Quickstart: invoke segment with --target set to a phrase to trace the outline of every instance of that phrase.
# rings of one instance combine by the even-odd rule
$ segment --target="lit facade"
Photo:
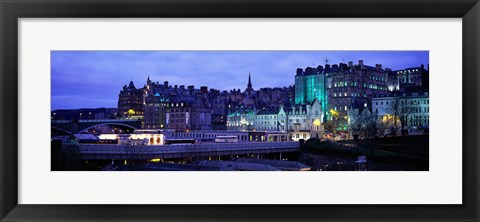
[[[147,96],[145,99],[144,125],[144,128],[149,129],[160,129],[165,128],[166,124],[165,123],[165,118],[166,114],[165,109],[169,99],[161,96],[158,93],[152,96]]]
[[[171,102],[166,104],[166,116],[165,123],[168,129],[171,129],[179,131],[200,130],[207,130],[212,129],[212,110],[204,98],[197,98],[194,102]]]
[[[383,121],[396,120],[397,127],[402,127],[410,132],[417,131],[422,131],[429,128],[429,93],[425,91],[423,92],[399,93],[393,93],[386,95],[381,95],[372,99],[372,111],[379,119],[379,121]]]
[[[287,113],[288,123],[288,129],[291,140],[296,141],[302,139],[317,138],[321,138],[324,131],[323,123],[324,111],[318,99],[315,99],[313,102],[305,105],[296,105],[291,108]]]
[[[228,130],[249,131],[254,129],[254,124],[256,116],[256,111],[251,109],[240,109],[228,114],[227,127]]]
[[[328,70],[324,69],[322,66],[318,66],[317,68],[307,67],[304,72],[302,68],[298,68],[295,77],[295,104],[304,104],[313,102],[316,99],[322,104],[324,111],[327,107],[327,100],[326,79]]]
[[[277,107],[270,110],[262,110],[258,112],[257,113],[255,117],[254,126],[254,130],[261,131],[286,131],[287,129],[287,116],[282,106],[279,107]]]
[[[424,89],[428,89],[429,83],[429,71],[425,68],[423,64],[419,67],[414,67],[408,68],[401,70],[393,71],[396,73],[398,81],[398,85],[402,88],[409,87],[423,87]]]
[[[142,117],[144,113],[144,95],[145,93],[143,88],[137,89],[134,85],[133,81],[130,81],[129,85],[124,85],[122,89],[119,94],[118,107],[118,116],[123,117]]]

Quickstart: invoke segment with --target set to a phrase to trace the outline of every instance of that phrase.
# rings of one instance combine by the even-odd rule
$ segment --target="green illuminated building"
[[[323,110],[327,110],[327,100],[328,96],[326,86],[326,78],[327,74],[321,65],[316,68],[307,67],[304,72],[301,68],[297,68],[297,73],[295,77],[295,104],[301,104],[312,103],[316,98],[321,104]]]

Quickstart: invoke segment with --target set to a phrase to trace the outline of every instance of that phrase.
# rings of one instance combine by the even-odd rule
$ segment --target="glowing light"
[[[338,112],[332,109],[331,108],[330,113],[333,115],[338,115]]]
[[[315,127],[316,126],[320,126],[321,124],[321,123],[319,119],[315,119],[313,123]]]
[[[128,110],[128,112],[129,115],[134,115],[135,113],[136,112],[132,109]]]
[[[153,158],[155,159],[151,159],[150,162],[160,162],[160,158]]]

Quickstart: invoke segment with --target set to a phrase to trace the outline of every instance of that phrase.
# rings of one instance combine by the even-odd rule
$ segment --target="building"
[[[144,111],[144,94],[145,96],[144,88],[137,89],[134,85],[133,81],[130,81],[129,85],[124,85],[122,89],[119,94],[118,107],[118,117],[143,117]]]
[[[212,110],[206,98],[199,95],[192,101],[181,101],[171,102],[166,104],[166,116],[165,123],[168,129],[172,129],[178,131],[201,130],[208,130],[212,129]]]
[[[166,126],[165,121],[166,113],[165,111],[167,103],[169,103],[169,99],[167,98],[162,97],[160,94],[156,93],[155,95],[151,96],[146,95],[145,101],[144,124],[144,128],[149,129],[162,129]]]
[[[298,104],[292,107],[287,113],[288,121],[288,130],[291,140],[296,141],[300,139],[304,139],[306,140],[310,138],[321,138],[324,131],[323,122],[324,116],[324,112],[322,107],[317,98],[311,103],[302,105]]]
[[[328,109],[327,108],[327,97],[326,80],[328,73],[330,70],[330,66],[326,64],[326,70],[321,66],[316,67],[318,68],[307,67],[304,72],[302,68],[298,68],[295,77],[295,104],[304,104],[313,102],[316,98],[322,105],[324,110]]]
[[[254,124],[256,116],[256,110],[254,109],[246,109],[242,107],[233,112],[228,114],[227,127],[228,130],[249,131],[254,129]]]
[[[387,124],[394,128],[410,132],[424,132],[428,130],[429,126],[429,95],[427,91],[421,92],[399,93],[392,93],[375,97],[372,101],[372,112],[378,117],[380,122]]]
[[[376,95],[388,92],[388,75],[392,70],[383,68],[381,64],[377,64],[373,67],[364,64],[362,59],[355,66],[353,62],[336,64],[331,65],[327,64],[323,68],[320,64],[317,68],[307,67],[304,72],[301,68],[297,69],[297,73],[295,76],[295,104],[304,104],[313,102],[316,98],[320,102],[325,113],[324,117],[330,121],[340,121],[338,130],[346,130],[347,124],[346,120],[348,108],[351,107],[359,109],[365,106],[371,107],[371,98]]]
[[[254,130],[263,131],[286,131],[287,129],[287,116],[282,106],[279,107],[273,107],[270,109],[264,109],[256,113],[254,124]]]
[[[332,110],[339,114],[339,119],[346,119],[343,117],[347,116],[347,112],[350,106],[354,109],[363,109],[363,107],[371,107],[371,98],[380,94],[384,94],[389,91],[387,85],[389,69],[385,70],[381,64],[376,64],[375,67],[364,65],[363,60],[359,60],[357,65],[353,65],[353,61],[348,64],[333,65],[328,74],[328,110]],[[332,121],[334,116],[329,116]]]
[[[413,67],[395,71],[394,73],[396,73],[400,89],[405,88],[416,87],[420,87],[424,89],[424,90],[428,90],[429,84],[429,71],[425,68],[423,64],[419,67]]]

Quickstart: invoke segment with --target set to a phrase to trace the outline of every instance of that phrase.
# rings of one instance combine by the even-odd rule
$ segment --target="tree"
[[[410,100],[410,101],[406,98],[399,97],[395,97],[393,102],[392,103],[392,107],[394,116],[393,121],[394,121],[394,125],[397,125],[397,121],[400,121],[400,124],[401,134],[404,135],[408,134],[408,121],[410,116],[413,112],[413,108],[412,106],[413,101]]]
[[[383,129],[384,132],[385,128],[377,120],[376,115],[372,114],[370,110],[364,109],[360,114],[358,109],[351,111],[349,117],[350,115],[350,122],[349,126],[350,130],[355,138],[355,135],[360,136],[360,135],[367,138],[373,138],[380,134]]]

